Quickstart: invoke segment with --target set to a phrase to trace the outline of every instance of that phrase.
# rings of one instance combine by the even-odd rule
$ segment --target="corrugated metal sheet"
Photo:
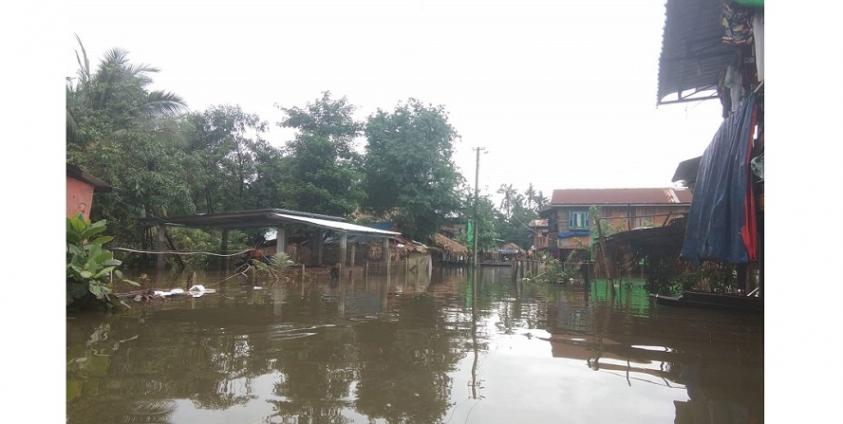
[[[691,193],[687,190],[678,190],[671,188],[616,188],[611,189],[565,189],[553,190],[551,206],[580,205],[604,205],[615,204],[619,205],[636,204],[658,205],[689,204],[691,200]]]
[[[303,216],[299,216],[276,213],[274,215],[285,220],[309,224],[320,227],[329,229],[349,232],[363,234],[394,235],[401,235],[397,232],[381,230],[365,226],[358,225],[345,222],[341,222]]]
[[[104,181],[98,178],[86,173],[78,167],[70,164],[66,164],[66,175],[88,184],[92,186],[95,192],[106,192],[111,191],[112,187]]]
[[[720,22],[722,12],[720,0],[668,0],[666,4],[666,14],[659,68],[657,103],[662,104],[667,96],[683,91],[696,91],[715,90],[721,73],[729,63],[734,63],[736,59],[736,51],[734,47],[721,43],[723,29]]]
[[[528,227],[533,228],[539,228],[548,227],[548,220],[546,219],[534,219],[529,222]]]

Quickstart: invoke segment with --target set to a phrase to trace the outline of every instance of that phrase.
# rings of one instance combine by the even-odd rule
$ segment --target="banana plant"
[[[114,258],[111,251],[102,246],[111,241],[113,237],[101,234],[106,231],[106,221],[102,220],[92,223],[80,214],[67,219],[67,231],[66,235],[67,251],[66,277],[67,283],[67,301],[68,305],[91,294],[98,300],[110,303],[114,300],[109,296],[112,292],[115,276],[120,280],[138,287],[138,283],[123,278],[121,271],[117,269],[122,262]]]

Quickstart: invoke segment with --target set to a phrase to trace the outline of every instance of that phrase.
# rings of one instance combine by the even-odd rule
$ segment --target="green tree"
[[[283,155],[282,151],[263,140],[259,140],[254,145],[254,164],[255,172],[254,179],[250,186],[251,197],[255,208],[265,208],[280,207],[291,204],[290,200],[286,198],[285,183],[290,180],[290,172],[293,162],[291,158]]]
[[[297,133],[294,139],[285,146],[290,158],[290,171],[284,184],[284,197],[289,200],[290,206],[302,210],[337,215],[349,215],[358,208],[364,194],[360,188],[359,158],[353,149],[353,140],[360,133],[361,124],[353,120],[354,106],[348,103],[347,98],[333,99],[329,92],[324,92],[320,98],[302,108],[280,108],[287,116],[278,124],[283,127],[296,129]]]
[[[79,69],[75,78],[68,78],[66,87],[67,131],[67,160],[108,181],[116,189],[110,194],[99,198],[93,205],[92,216],[108,219],[120,241],[138,241],[140,237],[136,219],[153,214],[165,214],[169,211],[188,213],[194,210],[189,188],[183,177],[185,155],[183,149],[183,140],[174,116],[186,107],[181,98],[170,92],[149,90],[151,75],[159,70],[148,65],[130,63],[126,50],[115,48],[105,54],[94,72],[91,67],[83,45],[80,40],[77,54]]]
[[[535,206],[535,210],[539,211],[550,204],[550,200],[548,198],[543,195],[542,191],[538,191],[538,192],[534,200]]]
[[[501,184],[497,191],[497,193],[502,195],[500,206],[500,210],[505,213],[506,218],[510,216],[517,191],[512,184]]]
[[[265,142],[261,137],[266,130],[266,124],[257,115],[244,112],[240,106],[232,105],[211,106],[202,113],[191,113],[184,118],[183,130],[187,138],[186,150],[196,166],[186,169],[185,178],[189,181],[197,209],[211,213],[220,211],[246,209],[253,206],[254,201],[251,197],[249,189],[257,174],[256,159],[258,144],[265,150]]]
[[[366,154],[363,164],[364,184],[366,195],[365,208],[377,214],[391,217],[402,231],[419,240],[424,240],[437,231],[447,214],[458,209],[460,205],[457,189],[463,179],[453,163],[453,145],[458,135],[449,122],[447,113],[442,106],[426,105],[415,99],[410,99],[406,102],[398,105],[392,113],[381,110],[369,117],[365,131],[367,139]]]
[[[478,250],[488,250],[494,248],[499,235],[497,231],[496,218],[499,214],[495,208],[495,205],[490,196],[484,194],[480,194],[477,204],[477,212],[476,223],[478,234]],[[474,193],[473,189],[464,184],[459,192],[460,205],[457,212],[460,219],[466,222],[475,219],[474,208]],[[467,242],[467,235],[463,235],[458,237],[456,241],[467,246],[469,250],[473,249],[473,244]]]
[[[530,221],[538,217],[536,211],[530,207],[525,196],[520,194],[513,190],[514,195],[511,200],[511,207],[509,215],[507,215],[501,211],[496,214],[495,227],[500,238],[510,242],[514,242],[526,250],[532,245],[532,231],[528,225]]]
[[[67,138],[69,152],[77,149],[89,142],[107,137],[116,131],[133,127],[139,123],[162,117],[175,116],[185,108],[186,104],[178,95],[167,91],[146,89],[152,81],[150,74],[159,72],[158,68],[143,64],[133,64],[129,62],[127,51],[119,48],[113,48],[107,51],[96,70],[92,70],[83,44],[77,35],[79,50],[75,51],[79,67],[76,77],[68,77],[66,85],[66,116]]]
[[[532,183],[529,183],[528,187],[525,191],[524,194],[528,208],[532,208],[535,202],[536,192],[534,188]]]

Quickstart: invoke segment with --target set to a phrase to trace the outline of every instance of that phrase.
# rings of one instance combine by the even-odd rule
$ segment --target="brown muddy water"
[[[604,281],[587,286],[554,287],[514,281],[506,268],[484,268],[475,283],[467,271],[435,270],[431,278],[414,274],[364,279],[359,274],[341,283],[331,281],[275,283],[255,289],[254,284],[229,280],[213,294],[133,305],[133,309],[116,313],[76,313],[67,320],[67,415],[70,423],[505,423],[763,423],[763,331],[761,315],[668,307],[651,303],[639,283],[622,283],[614,297]]]

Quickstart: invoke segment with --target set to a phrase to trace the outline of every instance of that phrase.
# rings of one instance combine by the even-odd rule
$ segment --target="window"
[[[569,213],[569,229],[589,229],[588,216],[588,211],[573,211]]]

